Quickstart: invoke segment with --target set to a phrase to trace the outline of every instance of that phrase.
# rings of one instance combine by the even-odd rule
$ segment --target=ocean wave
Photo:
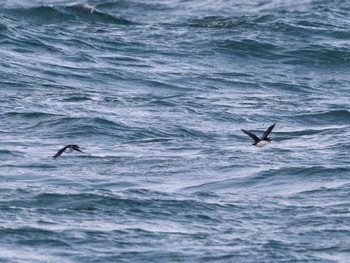
[[[326,186],[333,187],[333,181],[322,182],[322,178],[326,179],[333,175],[337,175],[337,177],[346,176],[350,169],[350,167],[338,166],[333,167],[321,166],[307,166],[305,167],[285,167],[265,170],[242,177],[209,182],[198,185],[195,185],[183,188],[180,192],[189,192],[193,193],[202,192],[223,192],[232,191],[236,193],[244,192],[244,193],[248,194],[260,192],[271,192],[271,194],[287,195],[301,193],[312,190],[316,190]],[[308,180],[308,185],[305,185],[305,180]]]
[[[215,43],[216,49],[218,51],[223,52],[235,55],[235,56],[251,58],[258,57],[268,59],[277,60],[284,56],[280,54],[282,49],[283,48],[270,42],[256,39],[227,39],[225,40],[220,40]]]
[[[75,117],[63,117],[65,118],[54,119],[47,123],[40,123],[43,127],[47,126],[48,132],[56,134],[60,137],[66,137],[87,136],[89,137],[98,135],[99,136],[107,135],[108,136],[116,136],[118,137],[127,135],[131,129],[131,127],[125,124],[102,118],[96,117],[91,118],[87,117],[83,117],[79,118]]]
[[[235,18],[219,16],[208,16],[210,17],[206,17],[198,19],[192,19],[188,20],[189,26],[202,28],[236,28],[245,24],[249,24],[247,20],[243,18]]]
[[[213,39],[211,45],[215,50],[243,57],[257,57],[272,60],[279,60],[284,63],[289,64],[316,65],[342,65],[347,64],[350,59],[350,50],[344,40],[349,38],[349,25],[340,26],[331,22],[322,20],[321,15],[307,19],[311,14],[296,13],[285,19],[281,19],[282,10],[275,14],[259,14],[234,16],[230,17],[220,16],[213,16],[188,20],[188,25],[192,27],[201,28],[205,28],[216,31],[218,37],[224,30],[226,34]],[[248,31],[255,32],[248,35],[244,33]],[[329,39],[338,39],[339,41],[329,41]],[[271,38],[278,39],[272,43]],[[303,40],[301,41],[296,44],[297,40]],[[230,30],[228,35],[226,30]]]
[[[292,64],[298,64],[300,63],[304,65],[309,64],[316,66],[326,65],[339,66],[344,65],[348,65],[350,58],[350,49],[345,47],[339,47],[331,45],[321,45],[311,44],[311,45],[304,47],[298,49],[285,51],[284,54],[288,58],[288,62]]]
[[[42,112],[25,112],[9,111],[11,112],[4,113],[5,117],[7,116],[11,118],[15,118],[32,119],[49,118],[53,116],[57,116],[58,115]]]
[[[23,157],[23,154],[17,151],[2,149],[1,148],[0,153],[1,158],[8,158],[19,157]]]
[[[95,117],[90,118],[88,117],[68,117],[61,114],[56,114],[41,112],[9,112],[2,115],[1,117],[8,120],[8,123],[11,123],[11,127],[6,132],[22,133],[31,134],[31,133],[40,134],[46,138],[54,136],[64,137],[67,136],[93,136],[97,135],[101,136],[106,135],[113,136],[129,134],[129,131],[133,129],[128,125],[103,118]]]
[[[41,112],[23,112],[11,111],[0,115],[0,119],[6,119],[8,124],[9,124],[6,131],[8,133],[21,133],[23,132],[30,133],[30,131],[37,128],[44,127],[51,122],[59,117],[59,115],[49,113]]]
[[[43,6],[26,8],[24,7],[19,7],[10,9],[6,9],[2,11],[6,16],[14,20],[24,21],[28,23],[44,25],[67,22],[76,22],[83,21],[81,22],[102,23],[110,24],[129,25],[133,23],[126,19],[119,17],[113,15],[99,10],[89,5],[81,4],[74,4],[76,5],[60,6]]]
[[[322,123],[330,125],[331,124],[335,124],[339,125],[344,124],[350,124],[350,111],[346,110],[330,110],[326,111],[322,111],[314,112],[310,113],[300,114],[294,117],[304,122],[309,123],[317,123],[322,124]]]

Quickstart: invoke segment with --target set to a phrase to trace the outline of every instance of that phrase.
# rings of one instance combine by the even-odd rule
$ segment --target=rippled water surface
[[[157,0],[43,1],[8,1],[0,2],[0,248],[0,262],[349,262],[350,256],[350,98],[350,2],[333,0],[285,1],[272,0],[234,1]],[[274,122],[275,127],[271,134],[272,142],[262,149],[252,146],[253,141],[240,130],[250,130],[260,136]],[[59,149],[68,144],[78,144],[85,153],[76,152],[52,158]]]

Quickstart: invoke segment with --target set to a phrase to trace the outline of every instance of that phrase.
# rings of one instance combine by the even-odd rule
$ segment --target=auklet
[[[57,152],[55,156],[53,156],[54,159],[58,157],[62,154],[65,153],[70,153],[74,151],[84,152],[80,150],[78,145],[68,145],[64,147]]]
[[[247,130],[242,129],[243,132],[251,137],[254,141],[253,145],[258,147],[262,147],[268,144],[271,140],[268,136],[273,129],[275,125],[275,123],[269,127],[265,132],[261,138],[260,140],[255,134],[254,134]]]

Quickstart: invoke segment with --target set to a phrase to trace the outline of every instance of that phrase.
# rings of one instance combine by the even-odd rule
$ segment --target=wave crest
[[[132,24],[132,22],[123,18],[101,11],[92,6],[85,4],[73,4],[75,5],[63,6],[44,6],[25,8],[24,7],[18,8],[14,8],[6,10],[5,13],[14,19],[19,20],[25,20],[28,22],[41,25],[46,24],[61,23],[65,22],[80,21],[84,21],[105,23],[127,25]]]

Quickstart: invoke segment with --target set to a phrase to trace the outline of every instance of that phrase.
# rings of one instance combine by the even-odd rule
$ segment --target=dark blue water
[[[0,262],[310,262],[350,262],[350,74],[350,2],[332,0],[288,1],[156,0],[44,1],[18,1],[0,1]],[[252,146],[253,141],[240,130],[248,129],[260,136],[274,122],[276,126],[271,134],[272,142],[262,149]],[[68,144],[78,144],[85,153],[76,152],[52,158],[59,149]]]

